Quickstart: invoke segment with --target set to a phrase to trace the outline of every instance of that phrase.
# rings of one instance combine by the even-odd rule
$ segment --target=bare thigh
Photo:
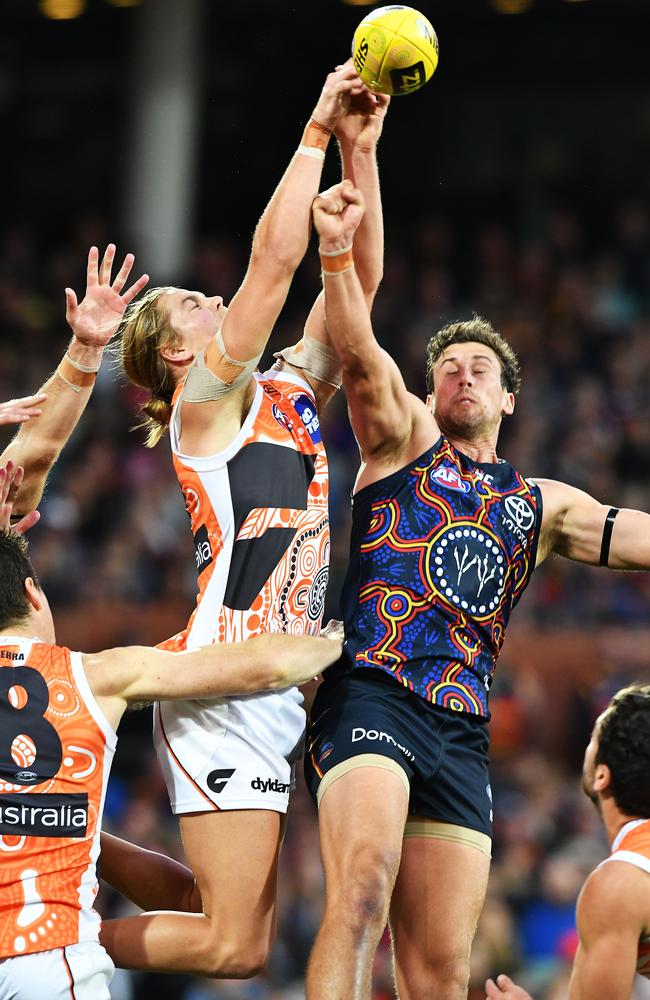
[[[224,812],[185,814],[180,816],[181,833],[188,863],[194,873],[201,895],[204,914],[210,918],[217,932],[227,930],[228,935],[270,937],[273,929],[276,901],[278,860],[285,819],[280,813],[261,810],[234,810]]]

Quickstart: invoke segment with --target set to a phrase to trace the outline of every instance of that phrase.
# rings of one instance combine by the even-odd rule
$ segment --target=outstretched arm
[[[609,511],[617,509],[599,502],[585,492],[561,482],[541,479],[537,481],[542,493],[544,511],[540,541],[538,563],[551,551],[573,560],[593,565],[605,565],[613,569],[650,570],[650,514],[633,509],[620,509],[607,529],[606,524]],[[607,533],[610,528],[612,533],[607,546]]]
[[[94,694],[112,725],[116,727],[127,705],[158,700],[197,698],[215,698],[289,687],[307,682],[339,659],[342,642],[334,637],[322,638],[273,634],[261,634],[242,642],[227,644],[216,644],[178,653],[144,647],[128,647],[107,650],[99,653],[83,655],[84,667]]]
[[[419,442],[413,439],[414,430],[426,421],[430,438],[433,419],[427,420],[424,404],[409,393],[397,365],[376,341],[370,319],[367,302],[357,274],[350,248],[364,211],[363,195],[348,181],[344,181],[315,199],[313,208],[315,225],[319,233],[327,326],[332,343],[341,362],[351,421],[364,461],[375,459],[395,462],[408,446],[419,447]]]
[[[117,331],[126,307],[146,284],[149,278],[144,274],[124,292],[134,261],[132,253],[127,255],[114,280],[110,278],[116,248],[111,244],[107,248],[100,266],[97,247],[91,247],[88,258],[86,294],[80,304],[73,289],[66,289],[66,318],[73,332],[73,337],[57,370],[40,389],[39,413],[25,422],[0,458],[1,465],[10,460],[24,469],[24,478],[19,494],[15,499],[15,513],[24,513],[36,507],[41,498],[47,476],[73,431],[88,402],[105,347]]]
[[[293,275],[306,251],[311,226],[311,204],[318,190],[327,145],[333,129],[351,97],[365,89],[353,68],[347,65],[328,75],[319,99],[297,149],[256,228],[247,273],[229,308],[221,329],[221,337],[230,358],[242,361],[261,356],[287,295]],[[214,371],[223,358],[216,340],[206,350],[206,364]]]
[[[384,231],[379,178],[376,151],[390,99],[387,95],[373,94],[367,89],[350,99],[348,107],[335,126],[335,134],[339,144],[343,176],[361,191],[365,204],[365,210],[354,239],[353,256],[363,293],[370,310],[383,275]],[[308,316],[305,326],[305,336],[332,350],[325,319],[324,292],[321,290]],[[333,395],[335,379],[320,382],[307,368],[302,372],[312,386],[320,407]],[[295,366],[300,367],[300,359],[294,359]],[[332,368],[337,367],[334,358]],[[345,66],[352,65],[351,60]]]

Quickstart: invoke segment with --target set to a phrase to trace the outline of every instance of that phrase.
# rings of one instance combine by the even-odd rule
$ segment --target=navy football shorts
[[[317,800],[320,782],[333,768],[359,755],[375,754],[391,759],[404,770],[410,787],[409,814],[477,831],[492,838],[492,802],[488,765],[488,728],[485,719],[444,709],[428,703],[379,670],[364,667],[344,674],[335,668],[327,673],[316,694],[309,721],[305,762],[305,777],[312,797]]]

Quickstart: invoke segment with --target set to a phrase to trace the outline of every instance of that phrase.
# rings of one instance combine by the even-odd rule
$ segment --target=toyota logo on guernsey
[[[505,507],[509,516],[511,517],[516,527],[525,532],[529,530],[533,525],[535,517],[534,511],[530,503],[524,498],[516,496],[507,496],[505,499]]]
[[[430,477],[433,480],[439,485],[453,490],[459,492],[466,493],[470,491],[471,487],[470,483],[462,479],[457,469],[452,466],[443,465],[431,472]]]

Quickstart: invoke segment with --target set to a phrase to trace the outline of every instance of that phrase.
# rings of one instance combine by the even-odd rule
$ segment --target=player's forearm
[[[329,257],[321,256],[325,304],[325,315],[326,325],[331,344],[339,358],[344,372],[354,377],[366,374],[373,358],[379,349],[373,333],[368,310],[368,305],[355,268],[333,275],[327,273]]]
[[[259,222],[254,236],[250,263],[259,260],[283,273],[295,271],[305,254],[309,238],[311,223],[311,204],[318,191],[322,173],[323,159],[296,151]]]
[[[101,833],[100,877],[127,898],[145,911],[165,909],[187,912],[201,912],[201,900],[192,872],[184,865],[162,854],[145,849],[107,833]]]
[[[47,394],[47,399],[43,402],[40,415],[23,424],[3,455],[1,460],[10,459],[25,469],[24,480],[14,506],[14,512],[18,514],[34,508],[41,498],[47,476],[77,424],[88,402],[93,388],[94,376],[91,372],[80,372],[73,366],[63,371],[70,379],[91,384],[72,386],[61,377],[61,366],[66,366],[63,358],[59,367],[44,384],[39,391]],[[98,368],[101,361],[102,349],[87,347],[73,338],[66,352],[71,361],[84,368]]]
[[[369,307],[370,308],[383,276],[384,232],[379,175],[375,147],[369,148],[359,146],[346,141],[340,141],[340,147],[344,178],[349,179],[361,190],[365,201],[365,213],[355,235],[353,251],[357,273]]]

